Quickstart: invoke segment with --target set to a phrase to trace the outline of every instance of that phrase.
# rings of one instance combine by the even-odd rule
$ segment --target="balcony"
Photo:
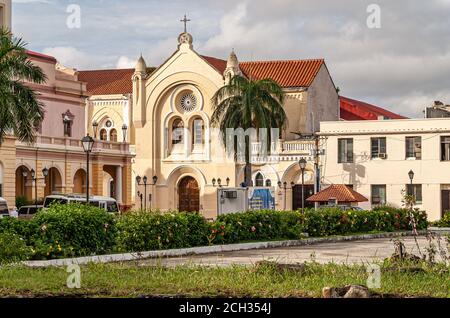
[[[37,136],[35,144],[31,145],[19,141],[16,143],[18,147],[25,148],[34,148],[36,147],[42,149],[65,151],[84,152],[81,140],[72,138],[64,137],[59,137]],[[125,155],[130,153],[130,145],[127,143],[123,143],[107,141],[103,141],[96,139],[94,144],[93,151],[95,153],[121,154]]]
[[[252,163],[276,163],[280,161],[296,161],[302,158],[306,157],[310,158],[314,155],[315,145],[315,140],[295,140],[293,141],[280,141],[276,144],[272,144],[271,148],[271,152],[266,157],[262,156],[259,156],[261,148],[261,143],[252,143]]]

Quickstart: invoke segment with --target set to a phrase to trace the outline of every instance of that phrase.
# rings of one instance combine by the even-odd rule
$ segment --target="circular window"
[[[197,105],[197,100],[194,94],[192,93],[190,93],[183,96],[180,101],[181,107],[184,111],[189,112],[195,109]]]
[[[105,126],[109,128],[112,127],[112,122],[109,120],[108,120],[105,125]]]

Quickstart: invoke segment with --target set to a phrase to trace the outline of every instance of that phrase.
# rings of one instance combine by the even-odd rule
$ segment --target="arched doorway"
[[[30,178],[31,178],[31,173],[30,171],[27,167],[23,166],[19,166],[21,167],[17,168],[15,177],[16,181],[16,197],[20,197],[24,198],[28,201],[32,201],[32,182]]]
[[[86,173],[82,168],[75,173],[73,184],[74,182],[73,193],[79,194],[83,194],[86,193]]]
[[[44,195],[47,196],[52,194],[53,193],[58,193],[62,191],[62,179],[61,175],[58,170],[58,169],[53,167],[49,169],[49,171],[48,175],[45,179],[45,186]]]
[[[187,176],[183,178],[179,183],[178,187],[179,203],[179,211],[188,212],[198,212],[200,209],[200,190],[197,181],[192,177]]]

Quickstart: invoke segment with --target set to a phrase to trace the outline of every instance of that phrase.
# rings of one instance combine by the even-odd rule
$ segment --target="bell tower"
[[[11,21],[12,9],[11,11],[12,4],[11,0],[0,0],[0,27],[8,30],[11,31]]]

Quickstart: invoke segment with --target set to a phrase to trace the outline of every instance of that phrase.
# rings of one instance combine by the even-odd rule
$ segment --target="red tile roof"
[[[239,65],[244,75],[250,78],[259,80],[262,79],[269,78],[276,81],[281,86],[285,88],[290,87],[309,87],[312,83],[324,62],[324,59],[313,59],[309,60],[293,60],[241,62]],[[227,61],[207,56],[201,56],[222,75],[225,70]]]
[[[57,61],[53,56],[47,55],[40,53],[28,50],[26,50],[27,55],[32,59],[37,59],[47,61],[56,64],[57,62]]]
[[[87,90],[89,94],[96,95],[125,94],[132,94],[132,76],[134,72],[134,69],[115,69],[113,70],[103,70],[81,71],[79,73],[78,79],[83,82],[87,82]]]
[[[244,62],[239,64],[242,71],[247,77],[258,80],[260,79],[269,78],[277,82],[281,86],[285,88],[288,87],[309,87],[313,82],[321,67],[324,63],[324,59],[317,59],[313,60],[296,60],[274,61]]]
[[[389,119],[407,119],[407,117],[402,116],[389,111],[380,107],[373,105],[360,101],[340,96],[340,105],[341,119],[350,121],[355,120],[378,120],[379,116],[383,116]]]
[[[356,202],[364,202],[369,200],[362,195],[343,184],[334,184],[308,198],[307,201],[312,202],[327,202],[331,199],[335,199],[339,202],[347,203]]]

